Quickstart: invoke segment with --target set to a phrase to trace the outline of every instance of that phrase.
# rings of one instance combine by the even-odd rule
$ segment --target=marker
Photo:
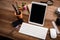
[[[60,34],[59,30],[58,30],[57,26],[53,20],[52,22],[53,26],[56,30],[58,35],[59,34]]]

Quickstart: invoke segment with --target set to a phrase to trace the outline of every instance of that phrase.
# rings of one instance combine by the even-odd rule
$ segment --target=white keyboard
[[[19,31],[21,33],[31,36],[36,37],[42,39],[46,39],[47,31],[48,33],[48,28],[44,28],[44,27],[37,26],[30,24],[26,23],[22,23],[22,25]]]

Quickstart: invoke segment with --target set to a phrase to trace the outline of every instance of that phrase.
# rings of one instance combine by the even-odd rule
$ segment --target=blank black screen
[[[36,4],[32,4],[31,13],[30,17],[30,21],[36,23],[43,24],[44,18],[46,7],[47,6]]]

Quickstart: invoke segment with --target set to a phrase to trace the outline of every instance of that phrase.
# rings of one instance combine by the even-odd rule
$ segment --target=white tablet
[[[44,24],[45,16],[46,12],[47,4],[44,3],[32,2],[31,5],[32,3],[31,8],[30,14],[28,22],[32,24],[43,26]]]

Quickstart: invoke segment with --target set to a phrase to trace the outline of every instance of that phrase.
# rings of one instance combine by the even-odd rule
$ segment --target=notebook
[[[48,28],[42,27],[44,24],[45,17],[44,19],[45,15],[47,4],[35,2],[32,2],[31,5],[31,9],[29,17],[28,23],[25,23],[23,22],[19,31],[19,32],[27,35],[32,36],[37,38],[46,39],[47,31],[48,33]]]

